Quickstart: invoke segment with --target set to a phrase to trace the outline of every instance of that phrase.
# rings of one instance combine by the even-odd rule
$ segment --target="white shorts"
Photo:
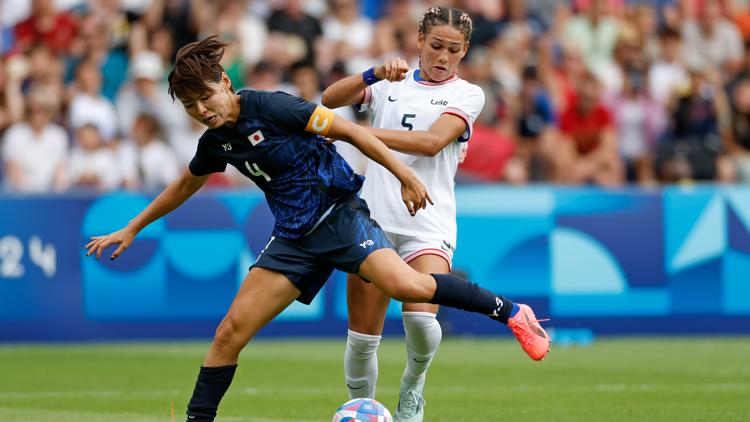
[[[396,251],[403,260],[408,263],[420,256],[425,255],[435,255],[444,258],[449,265],[449,269],[452,268],[452,259],[455,248],[456,247],[443,239],[419,237],[397,234],[389,232],[385,232],[386,237],[393,245]]]

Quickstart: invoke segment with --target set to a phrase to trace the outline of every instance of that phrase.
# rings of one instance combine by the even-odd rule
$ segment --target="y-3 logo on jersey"
[[[227,144],[222,144],[224,151],[231,151],[232,149],[231,143],[225,143]]]
[[[448,103],[447,100],[438,100],[432,99],[431,102],[432,106],[433,105],[447,106]]]
[[[365,247],[370,246],[374,245],[374,241],[369,239],[359,244],[362,248],[367,248]]]

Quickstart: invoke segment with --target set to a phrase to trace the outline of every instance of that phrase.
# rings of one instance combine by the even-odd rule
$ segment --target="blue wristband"
[[[372,85],[377,82],[381,80],[375,76],[374,71],[374,67],[371,67],[362,73],[363,80],[366,85]]]

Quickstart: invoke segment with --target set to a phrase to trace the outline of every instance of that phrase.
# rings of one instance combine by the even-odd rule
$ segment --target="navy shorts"
[[[302,292],[297,300],[309,305],[335,269],[348,273],[357,274],[360,266],[369,254],[379,249],[393,247],[376,221],[370,218],[370,212],[365,201],[355,196],[335,204],[329,215],[323,219],[312,232],[298,239],[272,237],[252,267],[266,268],[283,274]]]

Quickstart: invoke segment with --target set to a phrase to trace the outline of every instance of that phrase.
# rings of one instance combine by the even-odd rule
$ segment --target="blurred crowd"
[[[3,0],[0,4],[0,182],[9,192],[54,192],[82,189],[105,191],[120,189],[159,190],[179,175],[191,158],[204,127],[190,119],[166,91],[166,74],[179,46],[215,33],[230,41],[223,63],[234,87],[285,91],[319,103],[321,90],[341,77],[367,69],[389,57],[399,56],[418,66],[417,25],[422,12],[434,4],[463,8],[473,17],[474,29],[468,53],[460,68],[460,76],[485,90],[486,106],[476,122],[467,157],[459,170],[458,181],[524,184],[534,182],[611,186],[695,181],[742,182],[750,180],[750,2],[746,0],[567,0],[464,0],[448,1],[388,0]],[[209,185],[223,187],[246,185],[248,180],[230,171],[210,177]],[[364,160],[349,144],[336,143],[355,169],[363,171]],[[348,107],[335,112],[366,125],[368,115]]]

